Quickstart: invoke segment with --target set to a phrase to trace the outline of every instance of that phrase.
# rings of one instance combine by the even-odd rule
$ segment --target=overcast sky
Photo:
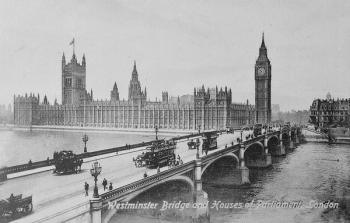
[[[161,92],[168,89],[169,95],[179,95],[192,93],[194,86],[227,86],[233,88],[233,102],[243,102],[247,99],[254,104],[254,66],[261,40],[261,34],[265,31],[265,41],[272,66],[272,104],[279,104],[282,110],[299,109],[308,109],[314,98],[324,97],[328,91],[335,97],[350,97],[350,1],[293,0],[269,1],[250,1],[221,0],[209,1],[169,0],[119,1],[66,0],[55,1],[49,0],[27,1],[2,0],[0,7],[0,103],[12,103],[13,94],[23,94],[27,92],[46,94],[52,103],[56,97],[61,102],[61,58],[64,51],[68,61],[73,53],[69,43],[74,36],[76,40],[76,53],[80,62],[84,52],[87,60],[87,89],[93,88],[95,98],[107,99],[116,80],[121,98],[126,98],[134,58],[136,60],[142,87],[146,86],[149,99],[161,98]]]

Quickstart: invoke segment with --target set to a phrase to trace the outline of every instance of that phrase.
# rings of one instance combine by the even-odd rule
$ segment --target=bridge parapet
[[[276,135],[278,135],[282,132],[278,130],[279,131],[275,131],[267,133],[266,136],[268,137]]]
[[[143,179],[134,182],[107,192],[100,195],[104,208],[107,204],[108,206],[108,201],[112,201],[123,197],[141,188],[144,188],[153,184],[156,182],[159,182],[168,178],[175,175],[179,175],[187,172],[193,170],[195,165],[195,161],[192,161],[172,168],[161,172]]]
[[[252,139],[241,142],[244,144],[242,145],[248,146],[257,142],[258,142],[262,141],[265,137],[265,135],[261,135],[261,136],[256,137]]]
[[[235,144],[237,145],[230,146],[225,149],[218,151],[212,153],[203,157],[202,158],[202,164],[206,164],[211,161],[211,160],[216,158],[216,157],[224,155],[231,152],[238,151],[240,147],[240,144]]]

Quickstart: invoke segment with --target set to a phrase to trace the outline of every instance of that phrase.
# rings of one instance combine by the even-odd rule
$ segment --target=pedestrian
[[[88,196],[89,185],[86,181],[85,183],[85,187],[84,185],[85,192],[85,196]]]
[[[145,179],[147,177],[147,173],[145,171],[144,176]]]
[[[113,186],[111,181],[110,183],[109,188],[110,191],[113,190]]]
[[[160,173],[160,169],[159,164],[157,168],[157,173]]]
[[[104,190],[105,191],[107,187],[107,180],[104,178],[102,183]]]

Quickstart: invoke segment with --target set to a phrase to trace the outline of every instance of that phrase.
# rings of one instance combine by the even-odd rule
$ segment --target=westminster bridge
[[[220,184],[231,185],[245,185],[250,183],[249,176],[249,168],[266,168],[272,165],[271,156],[282,156],[286,155],[287,150],[292,150],[300,143],[301,137],[301,128],[282,128],[266,132],[264,134],[254,138],[224,146],[222,149],[218,149],[207,155],[197,152],[191,160],[186,162],[181,165],[170,168],[144,178],[116,188],[110,191],[100,194],[98,198],[92,198],[88,201],[68,210],[44,219],[54,222],[90,222],[92,223],[109,222],[114,215],[118,214],[118,210],[112,206],[118,203],[131,202],[135,200],[138,196],[160,185],[171,182],[180,181],[189,187],[193,196],[191,204],[205,204],[208,200],[208,196],[202,187],[202,183],[209,183],[220,180]],[[207,206],[198,205],[192,212],[192,218],[194,222],[209,222],[209,210]],[[226,176],[221,175],[224,171]]]

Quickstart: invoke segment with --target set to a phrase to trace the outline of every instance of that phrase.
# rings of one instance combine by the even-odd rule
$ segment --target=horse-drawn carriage
[[[20,217],[18,216],[29,214],[32,210],[33,205],[32,204],[32,196],[27,196],[29,197],[22,198],[22,194],[14,196],[12,193],[9,198],[0,200],[0,214],[1,218],[11,218],[9,219]]]
[[[157,140],[150,146],[146,148],[146,152],[144,152],[133,159],[134,162],[136,167],[142,167],[153,168],[162,167],[168,165],[169,165],[174,162],[175,158],[175,154],[174,151],[176,148],[176,142],[173,141]]]
[[[214,132],[206,132],[204,133],[203,134],[203,139],[202,150],[202,154],[204,151],[207,155],[208,151],[217,149],[217,142],[218,134]]]
[[[191,141],[187,143],[188,147],[189,150],[190,148],[190,150],[199,148],[200,142],[198,138],[197,138],[195,142],[192,138]]]
[[[263,125],[261,124],[255,124],[253,128],[253,133],[254,137],[256,137],[260,135],[262,135],[262,133]]]
[[[75,154],[71,151],[62,151],[58,152],[55,152],[53,156],[55,165],[55,168],[54,173],[58,173],[60,174],[67,173],[79,173],[77,172],[81,171],[81,166],[83,162],[83,160],[81,159]]]

